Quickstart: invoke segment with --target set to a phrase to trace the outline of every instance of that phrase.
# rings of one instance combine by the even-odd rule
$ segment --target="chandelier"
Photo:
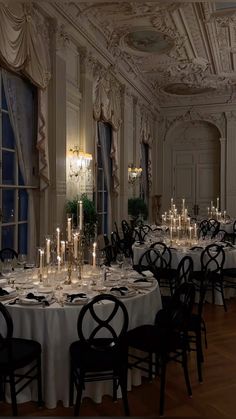
[[[131,164],[128,167],[128,182],[132,184],[141,176],[142,172],[142,168],[140,166],[139,168],[134,166],[135,165]]]
[[[78,182],[79,178],[86,176],[90,178],[91,172],[90,164],[92,160],[92,154],[88,153],[87,153],[77,146],[72,147],[70,150],[71,156],[70,154],[69,176]]]

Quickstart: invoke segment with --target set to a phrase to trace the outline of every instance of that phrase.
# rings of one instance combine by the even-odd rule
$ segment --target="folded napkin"
[[[142,275],[144,275],[144,277],[149,278],[153,277],[153,273],[151,271],[147,270],[143,271],[142,270]]]
[[[35,295],[35,294],[31,292],[27,294],[25,298],[28,300],[31,300],[36,301],[40,303],[45,303],[43,304],[49,305],[49,304],[52,299],[52,295],[46,295],[48,296],[42,295]]]
[[[75,294],[71,294],[67,295],[66,301],[71,303],[74,302],[83,300],[87,299],[87,294],[83,293],[79,293]]]
[[[14,289],[10,287],[6,287],[2,288],[0,286],[0,296],[11,295],[13,293],[15,293],[15,289]]]
[[[119,287],[112,287],[110,290],[110,292],[115,292],[121,295],[125,295],[129,292],[130,292],[129,288],[125,287],[126,286],[123,286]]]

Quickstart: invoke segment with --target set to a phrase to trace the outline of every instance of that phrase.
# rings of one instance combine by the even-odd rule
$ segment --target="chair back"
[[[210,234],[211,238],[215,237],[217,235],[220,228],[220,222],[215,219],[209,219],[208,222],[208,234]]]
[[[207,236],[209,228],[208,220],[203,220],[200,222],[198,234],[200,238],[205,238]]]
[[[159,279],[158,272],[158,271],[164,267],[166,267],[166,263],[162,256],[161,255],[157,250],[153,248],[149,248],[142,254],[139,260],[138,264],[136,268],[140,273],[145,270],[149,270],[152,272],[156,279]]]
[[[0,259],[3,263],[5,259],[12,259],[16,258],[16,259],[18,258],[18,254],[14,249],[10,248],[4,248],[0,250]]]
[[[0,351],[1,351],[6,347],[7,343],[12,336],[13,334],[13,324],[12,319],[6,307],[1,303],[0,304]]]
[[[165,268],[170,268],[171,266],[172,256],[170,248],[164,243],[162,242],[155,242],[149,247],[153,248],[160,253],[162,257],[165,261]]]
[[[128,314],[125,305],[117,298],[109,294],[102,294],[96,296],[87,304],[83,306],[78,316],[77,327],[78,335],[81,342],[90,350],[99,351],[112,351],[116,350],[126,334],[128,327]],[[106,303],[103,305],[99,304],[100,303]],[[106,309],[104,309],[104,305],[105,305]]]
[[[189,280],[192,274],[193,270],[193,261],[191,257],[189,256],[184,256],[186,257],[182,258],[178,265],[177,270],[177,274],[176,278],[175,287],[176,288],[182,284],[183,283],[189,282]]]
[[[202,272],[211,271],[209,272],[214,273],[221,274],[224,265],[225,259],[225,253],[223,247],[214,243],[209,245],[202,251],[201,256],[201,268]]]

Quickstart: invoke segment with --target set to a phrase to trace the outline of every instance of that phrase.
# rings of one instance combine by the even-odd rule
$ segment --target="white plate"
[[[12,292],[11,292],[8,294],[1,296],[0,297],[0,301],[5,301],[3,300],[11,299],[17,296],[17,291],[15,290]]]
[[[142,281],[138,282],[134,282],[136,281],[134,279],[131,283],[131,281],[129,282],[132,287],[139,288],[149,288],[153,286],[153,281],[148,280],[147,282]]]
[[[83,298],[79,299],[73,302],[67,301],[64,302],[65,305],[75,306],[78,305],[83,305],[87,303],[89,299],[90,298],[84,298],[82,299]]]
[[[43,293],[43,294],[47,293],[51,293],[53,290],[53,288],[51,287],[47,287],[39,286],[37,290],[38,290],[38,293]]]

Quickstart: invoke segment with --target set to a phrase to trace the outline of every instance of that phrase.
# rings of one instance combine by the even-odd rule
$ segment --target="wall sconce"
[[[89,177],[91,176],[91,171],[90,164],[92,160],[92,154],[84,152],[82,149],[77,146],[74,146],[73,148],[69,150],[71,154],[70,157],[69,176],[73,179],[77,181],[82,177],[86,176]]]
[[[140,178],[140,177],[142,173],[142,169],[140,166],[139,168],[134,166],[135,165],[131,164],[128,167],[128,182],[132,184],[134,184],[137,179]]]

